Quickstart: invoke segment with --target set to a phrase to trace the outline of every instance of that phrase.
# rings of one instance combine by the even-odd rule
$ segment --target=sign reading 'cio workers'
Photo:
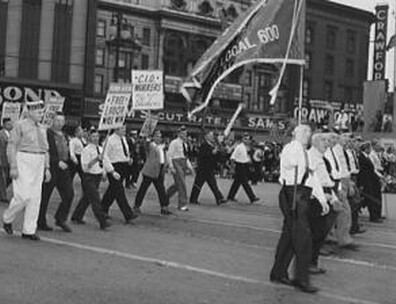
[[[388,13],[389,5],[376,5],[376,15],[375,32],[374,47],[373,76],[373,80],[381,80],[385,79],[385,70],[386,54],[387,32]]]
[[[163,109],[164,105],[163,80],[163,72],[158,70],[153,71],[145,70],[132,70],[132,110],[154,110]]]

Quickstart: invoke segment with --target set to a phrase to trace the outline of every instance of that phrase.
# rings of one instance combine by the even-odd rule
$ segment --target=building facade
[[[235,71],[217,87],[209,107],[188,121],[186,113],[194,105],[187,104],[179,91],[180,85],[198,59],[226,27],[249,7],[253,0],[24,0],[0,0],[0,101],[23,101],[39,97],[45,99],[52,95],[66,96],[65,112],[69,115],[94,121],[98,121],[100,109],[110,82],[130,82],[131,69],[154,69],[163,70],[165,75],[165,110],[159,113],[160,125],[164,128],[187,123],[198,130],[202,127],[224,128],[240,102],[244,102],[247,108],[236,123],[236,129],[242,131],[268,132],[273,129],[285,129],[285,120],[295,114],[295,101],[299,91],[299,69],[290,65],[283,80],[275,107],[269,105],[270,98],[268,93],[272,89],[278,68],[267,65],[251,65]],[[306,65],[304,73],[303,90],[305,105],[303,115],[306,120],[319,120],[324,112],[317,112],[312,105],[334,103],[348,108],[362,103],[363,82],[366,78],[368,57],[369,29],[374,16],[370,13],[323,0],[307,0],[306,29]],[[140,126],[145,117],[146,113],[130,111],[127,121],[134,128]]]
[[[86,75],[90,68],[88,44],[90,32],[96,28],[95,13],[96,3],[92,0],[81,1],[73,0],[0,0],[0,104],[7,101],[14,102],[24,102],[28,100],[40,99],[47,100],[52,96],[65,96],[64,110],[67,115],[79,118],[83,110],[83,104],[86,87]],[[91,43],[91,49],[95,50],[95,45]]]

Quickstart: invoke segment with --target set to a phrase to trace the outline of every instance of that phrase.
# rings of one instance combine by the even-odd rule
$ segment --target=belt
[[[39,151],[33,151],[19,150],[18,152],[33,154],[44,154],[47,152]]]

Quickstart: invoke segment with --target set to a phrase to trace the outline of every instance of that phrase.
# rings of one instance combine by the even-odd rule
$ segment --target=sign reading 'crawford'
[[[386,54],[387,32],[388,11],[389,7],[388,5],[377,5],[376,8],[376,17],[375,32],[374,47],[373,76],[373,80],[381,80],[385,79],[385,70]]]

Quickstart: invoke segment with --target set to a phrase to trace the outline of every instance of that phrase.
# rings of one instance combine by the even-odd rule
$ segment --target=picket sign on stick
[[[53,96],[46,100],[45,102],[45,106],[44,113],[42,121],[42,125],[48,128],[52,126],[53,120],[57,112],[62,112],[64,107],[65,97],[59,96]]]
[[[158,122],[158,118],[155,116],[151,115],[151,111],[148,111],[148,115],[143,125],[139,134],[139,136],[143,137],[147,137],[152,135],[153,134]]]
[[[101,116],[98,129],[99,131],[115,129],[122,127],[124,124],[128,110],[128,106],[131,95],[131,84],[123,83],[111,83],[109,89],[107,93],[103,110]]]
[[[4,119],[7,118],[14,122],[19,119],[20,115],[21,107],[21,103],[17,102],[4,102],[3,105],[2,110],[1,121],[1,125],[3,125]]]
[[[238,116],[245,106],[243,103],[240,103],[238,107],[226,128],[224,132],[224,136],[227,137],[229,134]]]

